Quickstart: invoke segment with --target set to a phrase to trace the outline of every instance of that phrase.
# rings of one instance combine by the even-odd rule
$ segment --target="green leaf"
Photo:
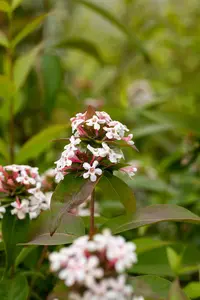
[[[13,114],[16,115],[20,110],[24,102],[24,96],[22,92],[23,91],[17,91],[12,95],[12,99],[14,104],[13,110]],[[10,103],[9,99],[5,101],[4,101],[0,109],[0,116],[1,120],[5,122],[9,120],[10,118]]]
[[[136,200],[135,200],[133,192],[129,186],[123,181],[119,178],[106,172],[105,171],[105,176],[103,176],[100,180],[98,184],[98,187],[102,190],[104,194],[103,196],[109,200],[114,201],[118,201],[122,203],[127,213],[134,213],[136,209]]]
[[[186,222],[200,224],[200,217],[199,217],[188,210],[182,207],[176,205],[170,204],[157,204],[153,205],[139,209],[136,213],[131,216],[121,216],[113,219],[104,224],[105,227],[109,227],[114,233],[118,233],[129,230],[141,227],[150,224],[154,224],[165,221]]]
[[[0,98],[2,98],[6,100],[9,100],[11,96],[14,92],[14,87],[13,85],[7,76],[1,75],[0,76]]]
[[[162,248],[152,249],[153,250],[143,252],[138,254],[138,262],[129,269],[129,273],[134,274],[146,274],[150,275],[163,276],[174,277],[174,274],[170,268],[166,252],[166,248],[164,247],[160,247]]]
[[[11,279],[4,279],[4,280],[0,282],[0,299],[3,300],[27,300],[28,298],[28,291],[29,293],[28,285],[27,281],[24,275],[20,274],[17,275],[17,276]]]
[[[114,25],[116,27],[123,33],[127,35],[129,35],[129,33],[126,27],[112,14],[107,10],[103,8],[103,7],[96,4],[92,2],[84,0],[76,0],[76,1],[85,6],[91,9],[96,12],[96,13],[100,15],[110,23]]]
[[[36,30],[38,26],[42,24],[45,19],[48,15],[49,14],[44,14],[36,18],[24,27],[21,32],[18,33],[14,39],[11,44],[13,48],[15,47],[25,38],[31,33]]]
[[[181,289],[180,284],[178,280],[177,280],[173,282],[171,286],[167,300],[189,300],[189,299],[186,295]]]
[[[70,38],[59,43],[55,45],[56,48],[60,48],[75,49],[82,51],[89,55],[93,57],[97,60],[102,64],[104,64],[105,63],[100,52],[99,51],[97,46],[92,42],[84,38],[80,38],[76,37],[78,38]]]
[[[56,101],[57,91],[58,93],[61,84],[62,76],[62,71],[60,59],[58,56],[45,54],[42,58],[41,66],[43,78],[44,90],[44,109],[47,116],[49,117],[55,105]]]
[[[27,247],[22,249],[22,250],[17,257],[15,263],[15,267],[16,267],[22,263],[23,263],[23,262],[28,255],[34,250],[35,250],[36,247],[34,246],[32,247]]]
[[[185,294],[192,299],[195,299],[200,297],[200,282],[190,282],[184,289]]]
[[[0,11],[7,12],[11,11],[10,10],[10,7],[8,3],[5,1],[0,1]]]
[[[6,47],[8,47],[9,43],[9,42],[6,35],[0,30],[0,45]]]
[[[178,255],[175,251],[175,250],[170,247],[167,247],[167,255],[170,266],[172,270],[175,274],[178,274],[181,264],[181,256]]]
[[[5,159],[7,162],[9,160],[9,156],[8,147],[5,141],[2,141],[4,140],[0,138],[0,153]]]
[[[91,180],[86,180],[82,177],[76,177],[72,174],[68,174],[57,186],[53,194],[51,199],[52,203],[57,202],[63,202],[65,203],[57,215],[52,217],[50,233],[51,232],[52,235],[58,227],[65,214],[66,213],[70,211],[71,209],[76,207],[82,203],[90,196],[94,189],[98,181],[94,182],[89,181]]]
[[[145,275],[143,276],[138,276],[134,278],[131,278],[131,283],[133,287],[135,292],[138,296],[141,295],[145,297],[145,299],[149,299],[150,298],[154,300],[158,299],[159,300],[163,300],[167,297],[171,282],[161,277],[152,275]]]
[[[2,228],[3,240],[5,245],[6,257],[6,269],[9,270],[9,269],[14,263],[17,256],[20,252],[22,248],[16,245],[25,241],[27,237],[27,235],[29,224],[29,219],[27,218],[24,220],[18,220],[16,216],[12,216],[9,210],[7,210],[4,216],[2,223]]]
[[[115,26],[119,30],[128,37],[129,41],[131,46],[136,46],[138,50],[142,53],[147,62],[151,61],[150,60],[150,58],[146,50],[141,42],[136,36],[136,35],[133,36],[132,32],[121,22],[112,14],[107,10],[100,6],[95,3],[89,1],[83,0],[75,0],[79,3],[87,7],[95,12],[100,15],[111,24]]]
[[[199,135],[200,135],[200,129],[199,118],[198,114],[191,115],[183,112],[170,112],[152,111],[144,111],[143,114],[151,120],[158,122],[163,125],[173,126],[175,128],[181,129],[187,132],[191,131]]]
[[[23,1],[24,0],[13,0],[11,6],[13,12]]]
[[[147,125],[139,127],[134,129],[134,139],[138,139],[143,137],[146,136],[157,134],[159,133],[168,131],[173,128],[173,126],[166,124],[149,124],[151,125]]]
[[[52,125],[37,134],[27,141],[22,147],[18,153],[16,157],[16,162],[20,164],[26,162],[30,159],[38,157],[40,154],[50,147],[51,143],[52,140],[58,137],[59,133],[60,134],[67,129],[68,125]]]
[[[136,246],[138,255],[140,253],[141,253],[158,248],[162,247],[166,245],[172,244],[174,242],[169,241],[165,241],[148,237],[149,238],[142,238],[134,239],[133,242]]]
[[[14,81],[16,89],[18,90],[22,87],[25,82],[28,75],[32,68],[41,49],[41,45],[40,45],[36,47],[29,52],[24,55],[23,55],[17,59],[14,65],[13,74],[14,72]]]
[[[85,234],[85,229],[83,220],[79,217],[71,214],[65,213],[60,223],[53,236],[50,236],[50,228],[52,224],[52,218],[55,218],[58,214],[63,205],[56,203],[51,209],[51,211],[46,211],[41,214],[37,219],[32,221],[31,223],[28,242],[24,245],[59,245],[71,243],[76,238]]]

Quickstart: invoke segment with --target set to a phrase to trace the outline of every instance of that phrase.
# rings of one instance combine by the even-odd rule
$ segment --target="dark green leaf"
[[[26,241],[28,231],[29,223],[29,219],[27,218],[24,220],[18,220],[16,216],[12,216],[10,212],[10,211],[7,210],[6,214],[4,216],[2,224],[2,231],[6,254],[6,264],[7,270],[13,265],[17,256],[20,252],[22,248],[16,245],[19,243],[22,243]]]
[[[70,38],[59,43],[60,44],[55,45],[56,48],[60,48],[75,49],[80,50],[93,57],[97,60],[102,64],[104,64],[104,61],[100,52],[99,51],[97,46],[92,42],[88,40],[84,39],[80,37],[81,38]]]
[[[49,117],[55,105],[56,101],[56,96],[58,91],[61,84],[62,76],[62,72],[60,59],[58,56],[45,54],[42,58],[41,65],[43,79],[44,89],[44,108],[47,115]]]
[[[55,202],[65,202],[65,203],[57,215],[52,218],[51,227],[51,234],[53,234],[58,227],[60,222],[62,219],[65,213],[70,211],[70,209],[74,208],[81,204],[82,203],[90,196],[96,185],[98,181],[94,182],[89,181],[91,180],[86,180],[82,177],[76,177],[72,174],[68,174],[57,186],[52,196],[52,203]]]
[[[148,238],[142,238],[144,237],[133,240],[133,244],[134,242],[137,248],[137,253],[141,253],[154,249],[162,247],[166,245],[169,245],[173,243],[174,242],[161,240],[160,239]]]
[[[22,163],[26,162],[30,159],[35,158],[38,156],[48,148],[51,146],[51,142],[54,138],[58,137],[59,134],[67,129],[68,125],[52,125],[40,132],[34,136],[24,144],[16,156],[16,159],[17,163]]]
[[[53,236],[50,236],[50,229],[52,221],[52,218],[55,218],[59,212],[63,204],[55,204],[51,209],[51,211],[46,211],[41,214],[37,219],[32,221],[29,232],[29,237],[28,241],[25,245],[58,245],[71,243],[75,239],[80,236],[85,234],[85,229],[83,220],[79,217],[71,214],[65,213],[57,229]]]
[[[129,230],[137,228],[145,225],[158,223],[165,221],[186,222],[200,224],[200,217],[199,217],[188,210],[182,207],[176,205],[170,204],[158,204],[139,209],[136,213],[131,216],[121,216],[107,222],[107,223],[103,225],[112,229],[113,233],[118,233]]]
[[[19,273],[16,277],[9,280],[10,279],[4,279],[4,280],[0,282],[0,299],[3,300],[27,300],[28,294],[28,284],[26,279],[24,275],[20,274]]]
[[[98,184],[98,187],[103,191],[103,195],[104,199],[108,199],[107,200],[116,202],[117,201],[121,202],[128,213],[134,213],[136,209],[136,200],[135,200],[133,192],[129,186],[123,181],[119,178],[107,172],[105,172],[105,176],[102,177]]]
[[[16,47],[18,43],[19,43],[26,37],[31,33],[36,30],[38,26],[42,24],[44,20],[48,15],[49,14],[44,14],[36,18],[24,27],[21,32],[18,33],[12,42],[12,47]]]
[[[171,282],[161,277],[150,275],[145,275],[143,276],[138,276],[134,278],[130,279],[133,286],[135,293],[139,296],[141,295],[145,297],[145,299],[159,300],[163,300],[167,297]]]

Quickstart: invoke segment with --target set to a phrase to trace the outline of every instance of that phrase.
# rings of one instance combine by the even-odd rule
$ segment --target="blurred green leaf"
[[[181,256],[178,255],[175,251],[175,250],[170,247],[167,247],[167,255],[170,266],[172,270],[175,274],[178,274],[181,264]]]
[[[24,245],[59,245],[71,243],[75,239],[80,236],[85,234],[85,229],[83,220],[79,217],[68,213],[64,213],[63,217],[58,226],[53,236],[50,236],[50,229],[52,225],[52,219],[56,218],[63,206],[62,204],[57,203],[52,205],[51,211],[46,211],[41,214],[37,219],[32,221],[30,226],[29,233],[29,237],[27,243]]]
[[[57,215],[52,217],[51,225],[51,229],[50,231],[52,235],[58,227],[65,214],[65,213],[69,212],[72,208],[76,208],[76,207],[84,202],[92,193],[98,181],[94,182],[89,181],[91,180],[86,180],[82,177],[77,177],[73,174],[68,174],[57,186],[53,194],[51,199],[52,203],[55,202],[63,202],[65,203]]]
[[[14,77],[14,81],[16,89],[18,90],[22,87],[25,82],[26,79],[36,60],[38,54],[41,49],[41,45],[38,46],[34,48],[29,52],[24,55],[23,55],[17,59],[14,65],[14,71],[13,69]]]
[[[0,11],[7,12],[11,11],[10,10],[10,7],[8,3],[5,1],[0,1]]]
[[[24,96],[22,92],[20,91],[18,91],[13,94],[12,98],[14,106],[13,109],[13,114],[15,115],[19,112],[22,107],[24,103]],[[10,103],[9,99],[4,101],[0,109],[0,114],[1,120],[5,122],[9,120],[10,118]]]
[[[158,122],[164,125],[172,126],[175,128],[183,129],[184,130],[193,132],[199,135],[200,135],[200,131],[199,116],[194,114],[193,115],[187,114],[183,112],[171,112],[151,111],[144,111],[143,114],[150,119]]]
[[[10,98],[14,91],[14,87],[12,83],[8,77],[4,75],[0,75],[0,98],[6,99],[6,100],[10,99]]]
[[[141,253],[158,248],[162,247],[166,245],[169,245],[173,243],[172,241],[167,241],[156,239],[151,238],[147,237],[149,238],[140,238],[133,240],[133,243],[135,243],[137,251],[137,253]]]
[[[47,116],[50,117],[52,111],[55,106],[56,102],[56,96],[60,86],[61,86],[62,74],[61,62],[59,57],[58,56],[45,54],[42,58],[41,65],[42,73],[43,77],[44,91],[44,109]]]
[[[172,283],[167,300],[189,300],[189,299],[186,295],[181,289],[180,284],[178,280],[176,280]]]
[[[37,29],[38,26],[42,24],[45,19],[48,15],[49,14],[44,14],[36,18],[28,24],[19,32],[11,43],[11,44],[13,48],[17,46],[20,42],[30,34]]]
[[[12,0],[12,2],[11,6],[12,10],[14,10],[24,1],[22,0]]]
[[[200,297],[200,282],[190,282],[184,289],[185,294],[192,299],[195,299]]]
[[[106,199],[107,197],[107,200],[116,202],[117,201],[121,202],[126,210],[126,212],[131,214],[131,213],[135,212],[136,208],[136,201],[133,192],[129,186],[123,181],[117,177],[106,172],[104,176],[99,180],[98,186],[103,192],[104,193],[103,197]]]
[[[152,124],[148,125],[145,125],[141,127],[138,128],[136,127],[133,132],[134,136],[133,134],[134,139],[142,138],[143,137],[156,134],[161,132],[165,132],[168,131],[173,128],[171,125],[166,124],[162,125],[158,124]]]
[[[131,216],[129,215],[117,217],[107,222],[104,226],[110,228],[114,233],[118,233],[129,230],[134,229],[146,225],[150,224],[154,224],[165,221],[186,222],[200,224],[200,217],[199,217],[188,210],[182,207],[176,205],[170,204],[156,204],[139,209],[136,213]]]
[[[22,262],[23,264],[23,262],[30,253],[34,250],[35,250],[36,247],[34,246],[32,247],[26,247],[22,249],[22,250],[17,257],[15,261],[15,267],[18,267]]]
[[[16,216],[11,215],[11,212],[7,209],[2,222],[2,231],[6,254],[6,268],[8,271],[10,267],[14,265],[15,260],[17,256],[20,252],[22,248],[16,245],[19,243],[23,243],[26,239],[29,225],[29,219],[27,218],[23,220],[19,220]]]
[[[18,163],[22,163],[26,162],[30,159],[38,157],[39,155],[50,147],[52,140],[58,137],[58,135],[65,131],[68,127],[68,125],[52,125],[38,133],[25,143],[17,154],[16,157],[16,162]]]
[[[3,300],[27,300],[29,290],[28,285],[28,283],[24,275],[20,274],[19,274],[15,277],[11,279],[5,279],[0,282],[0,299]]]
[[[57,48],[76,49],[84,52],[89,55],[93,57],[102,64],[104,64],[105,63],[103,58],[97,46],[92,42],[86,39],[79,37],[81,38],[75,37],[77,38],[69,38],[66,40],[62,41],[54,46]]]
[[[9,43],[9,42],[6,35],[4,34],[5,33],[0,30],[0,44],[1,46],[8,47]]]
[[[8,147],[5,141],[2,141],[4,140],[0,138],[0,153],[6,160],[7,162],[9,159]]]
[[[165,300],[168,294],[171,282],[161,277],[152,275],[145,275],[143,276],[138,276],[134,278],[131,278],[131,283],[134,289],[134,292],[139,296],[141,295],[145,297],[145,299],[160,300]]]

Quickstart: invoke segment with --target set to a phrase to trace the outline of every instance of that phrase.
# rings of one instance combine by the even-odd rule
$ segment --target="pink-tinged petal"
[[[98,163],[98,161],[96,159],[93,163],[92,167],[95,168],[97,167]]]
[[[87,177],[88,179],[90,175],[88,171],[87,173],[85,173],[83,174],[83,178],[87,179]]]
[[[90,180],[93,182],[95,182],[97,178],[98,177],[94,174],[91,174],[90,176]]]
[[[89,170],[91,166],[90,165],[90,164],[85,162],[83,165],[83,168],[87,170]]]
[[[95,173],[100,176],[101,174],[102,176],[102,170],[98,168],[95,170]]]

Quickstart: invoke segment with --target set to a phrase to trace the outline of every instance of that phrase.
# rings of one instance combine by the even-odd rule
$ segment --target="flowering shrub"
[[[64,176],[70,173],[73,173],[86,179],[89,178],[93,183],[102,175],[103,171],[111,169],[118,164],[117,169],[120,169],[121,165],[119,163],[125,158],[121,149],[122,146],[134,146],[134,142],[132,140],[133,134],[126,135],[129,129],[121,123],[117,121],[113,121],[109,115],[105,112],[97,111],[88,112],[82,113],[78,113],[75,117],[71,119],[72,132],[73,134],[69,140],[71,142],[65,146],[60,158],[56,163],[56,167],[55,171],[56,175],[56,180],[59,182],[64,179]],[[124,168],[121,170],[127,173],[132,177],[138,169],[132,167]],[[122,140],[123,144],[118,143]]]
[[[57,273],[58,277],[62,280],[64,280],[66,286],[69,287],[69,299],[83,299],[87,300],[91,299],[125,299],[133,299],[133,288],[127,284],[127,277],[124,272],[137,262],[137,257],[135,251],[136,248],[134,244],[130,242],[126,242],[124,238],[120,236],[112,236],[109,230],[104,230],[103,234],[96,234],[91,241],[88,236],[79,237],[69,248],[63,248],[58,252],[51,253],[49,257],[52,271]]]
[[[38,168],[33,168],[29,166],[23,165],[10,165],[5,167],[0,166],[0,201],[1,199],[0,215],[1,219],[8,208],[12,215],[16,215],[18,219],[24,219],[28,214],[30,219],[34,219],[38,217],[38,216],[42,210],[48,210],[49,206],[48,202],[44,194],[41,190],[41,178],[38,172]]]

